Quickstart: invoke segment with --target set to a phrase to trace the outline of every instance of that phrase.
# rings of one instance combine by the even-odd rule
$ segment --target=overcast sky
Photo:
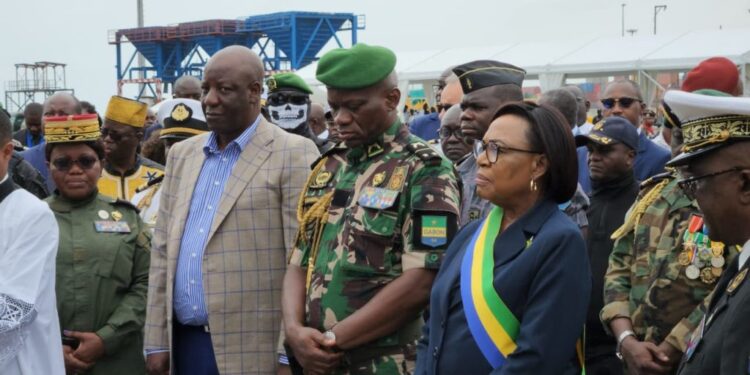
[[[618,36],[621,31],[621,0],[462,0],[456,1],[320,0],[256,0],[250,1],[228,0],[144,0],[146,26],[158,26],[198,20],[224,18],[229,19],[281,11],[353,12],[367,16],[366,30],[360,32],[360,41],[387,46],[395,50],[422,50],[464,45],[488,45],[530,41],[592,38],[598,36]],[[136,27],[136,0],[3,0],[0,39],[0,80],[4,91],[6,81],[14,79],[14,64],[23,62],[52,61],[68,64],[68,86],[74,88],[79,99],[92,101],[102,112],[110,95],[116,93],[115,48],[107,43],[109,30]],[[660,1],[626,0],[625,16],[626,29],[638,29],[637,35],[651,34],[653,30],[653,5],[666,4],[669,8],[658,16],[659,33],[676,34],[691,30],[750,27],[750,0],[668,0]]]

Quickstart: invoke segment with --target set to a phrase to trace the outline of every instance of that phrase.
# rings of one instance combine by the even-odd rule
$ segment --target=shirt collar
[[[256,131],[261,119],[261,115],[258,115],[253,123],[238,137],[230,142],[230,144],[234,144],[239,148],[242,153]],[[205,154],[220,152],[218,145],[216,133],[211,131],[208,138],[205,143],[203,149]]]
[[[108,164],[110,163],[105,163],[105,170],[110,174],[114,176],[123,177],[128,177],[134,174],[140,167],[142,163],[142,159],[140,155],[141,154],[136,154],[136,160],[132,168],[128,170],[124,173],[121,175]]]
[[[8,178],[9,175],[6,173],[4,177],[3,177],[1,181],[0,179],[0,184],[4,183]]]
[[[402,135],[408,134],[408,130],[405,125],[404,126],[398,118],[386,131],[378,136],[375,141],[369,144],[356,147],[351,149],[347,155],[347,158],[351,161],[363,161],[377,156],[390,149],[390,144]]]

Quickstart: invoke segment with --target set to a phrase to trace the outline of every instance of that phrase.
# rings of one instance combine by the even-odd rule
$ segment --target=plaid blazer
[[[281,291],[287,253],[293,246],[297,228],[296,207],[299,195],[310,172],[310,166],[319,155],[315,143],[305,138],[290,134],[262,119],[250,141],[240,155],[226,184],[210,230],[202,265],[203,286],[214,350],[219,371],[223,374],[269,374],[275,372],[281,320]],[[173,289],[179,249],[195,185],[205,158],[203,147],[209,134],[196,136],[175,145],[170,151],[161,190],[162,194],[152,248],[145,342],[145,349],[164,349],[172,347]]]

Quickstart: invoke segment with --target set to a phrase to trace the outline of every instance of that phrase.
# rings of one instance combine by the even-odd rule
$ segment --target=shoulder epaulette
[[[414,154],[418,157],[424,162],[431,165],[438,164],[442,161],[442,157],[438,153],[438,152],[428,145],[420,141],[408,144],[405,149]]]
[[[142,185],[137,188],[135,192],[138,193],[142,192],[146,190],[151,187],[160,183],[164,180],[164,174],[162,174],[152,179],[145,184]]]
[[[126,200],[119,199],[115,199],[112,203],[112,204],[120,206],[123,206],[133,210],[137,213],[140,213],[140,210],[134,205],[130,202]]]
[[[318,157],[311,165],[311,169],[315,167],[321,160],[328,156],[348,150],[348,148],[342,143],[344,142],[339,142],[334,145],[334,146],[327,150]]]
[[[670,172],[665,172],[653,176],[650,178],[644,181],[639,185],[641,190],[647,189],[666,179],[670,179],[670,180],[675,178],[674,174]]]

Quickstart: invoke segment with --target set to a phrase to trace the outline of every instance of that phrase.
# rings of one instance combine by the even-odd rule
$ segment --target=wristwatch
[[[626,330],[622,332],[621,333],[617,339],[616,352],[616,356],[621,360],[623,360],[623,355],[622,357],[621,350],[622,344],[625,339],[630,336],[636,337],[635,333],[631,330]]]
[[[338,352],[342,350],[337,346],[336,341],[336,336],[332,330],[327,330],[324,334],[324,338],[329,341],[333,341],[333,345],[332,348],[334,352]]]

